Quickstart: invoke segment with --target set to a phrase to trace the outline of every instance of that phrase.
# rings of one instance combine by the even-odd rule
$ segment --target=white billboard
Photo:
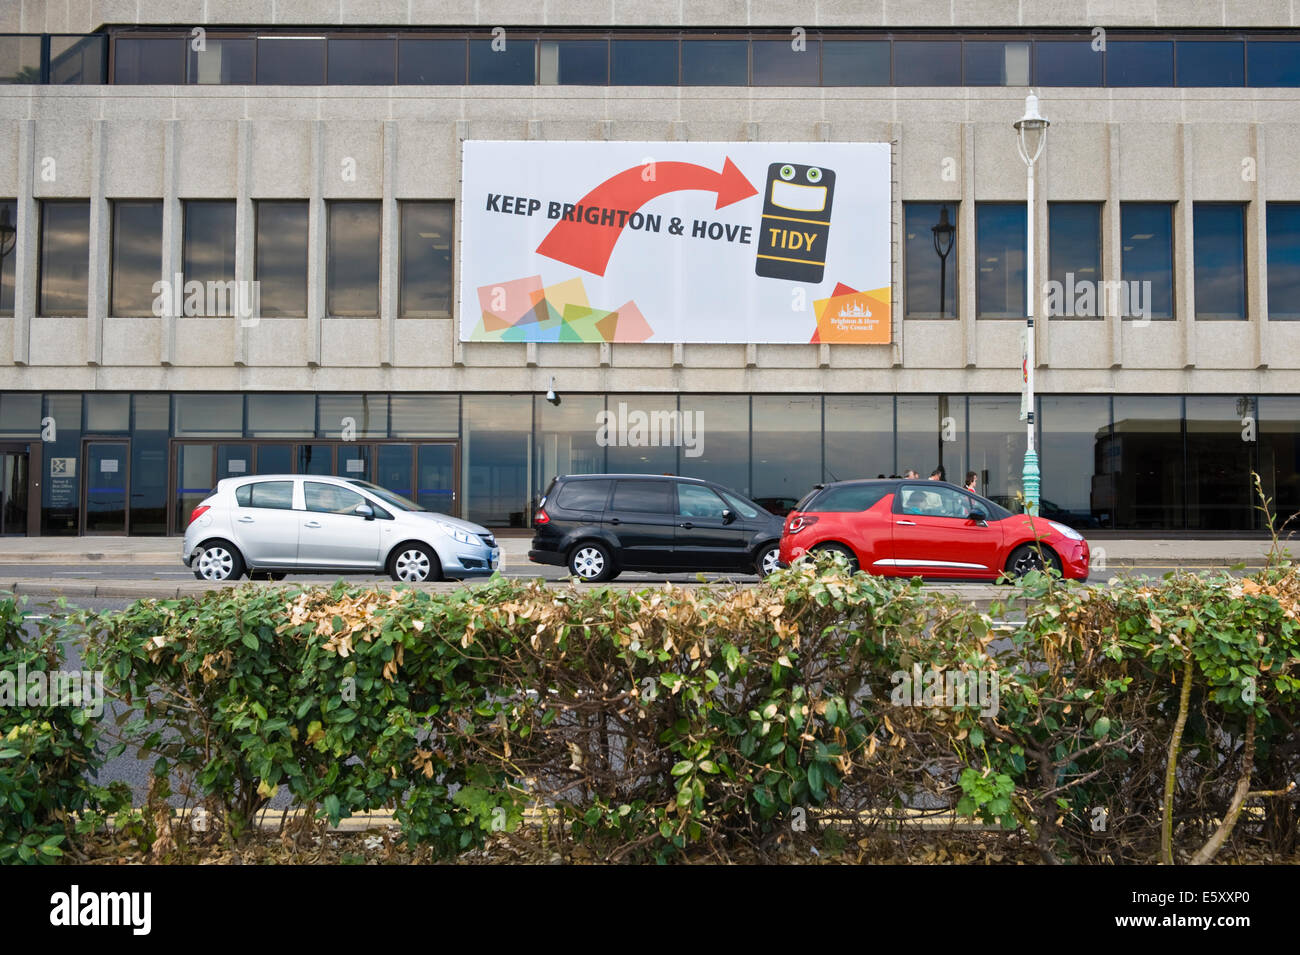
[[[465,141],[463,154],[460,259],[461,340],[522,342],[889,343],[890,337],[890,146],[886,143],[766,143]]]

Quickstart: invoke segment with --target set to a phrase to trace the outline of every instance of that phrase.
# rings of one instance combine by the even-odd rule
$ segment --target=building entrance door
[[[35,532],[33,525],[39,499],[34,480],[35,476],[27,445],[0,445],[0,536],[20,536]]]
[[[93,440],[84,442],[83,465],[83,534],[124,535],[128,532],[129,472],[129,441],[101,441]]]

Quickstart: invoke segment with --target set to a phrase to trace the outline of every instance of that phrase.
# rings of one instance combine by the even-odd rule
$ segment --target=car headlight
[[[1050,520],[1049,523],[1057,532],[1070,539],[1075,540],[1083,540],[1083,536],[1073,529],[1065,525]]]
[[[448,523],[442,522],[437,522],[437,526],[448,536],[459,542],[472,545],[482,546],[482,542],[479,537],[469,532]]]

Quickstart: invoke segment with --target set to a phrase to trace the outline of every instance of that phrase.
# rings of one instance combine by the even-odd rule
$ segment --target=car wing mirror
[[[355,514],[363,517],[367,520],[374,520],[375,514],[373,509],[368,504],[362,503],[357,506],[354,511]]]
[[[722,513],[722,517],[724,524],[730,524],[736,519],[736,515],[734,511],[729,508],[725,508]]]
[[[969,519],[981,525],[986,525],[987,521],[987,516],[983,510],[977,508],[971,510],[969,514]]]

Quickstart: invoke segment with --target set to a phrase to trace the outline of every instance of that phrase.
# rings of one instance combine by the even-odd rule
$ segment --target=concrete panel
[[[769,345],[759,344],[757,348],[758,367],[765,369],[778,368],[800,368],[809,369],[818,367],[818,348],[814,345]]]
[[[1192,193],[1197,201],[1249,201],[1253,196],[1257,171],[1254,167],[1254,152],[1252,126],[1243,123],[1219,124],[1186,126],[1192,150]]]
[[[1049,323],[1049,348],[1045,350],[1040,349],[1040,360],[1045,360],[1050,367],[1057,369],[1105,368],[1109,366],[1110,333],[1106,322],[1097,320],[1050,319],[1036,322],[1036,328]]]
[[[175,322],[175,353],[173,364],[179,366],[210,366],[233,369],[234,361],[234,329],[237,319],[214,317],[178,317]]]
[[[178,195],[183,198],[234,198],[237,194],[237,164],[238,122],[182,122],[178,124],[177,146],[179,153],[178,174]]]
[[[10,366],[14,359],[14,331],[16,322],[13,317],[0,316],[0,366]],[[5,376],[9,377],[9,372],[7,367]]]
[[[1196,326],[1197,350],[1197,369],[1213,369],[1217,368],[1240,369],[1253,367],[1255,329],[1252,323],[1244,321],[1197,321]]]
[[[1026,201],[1027,170],[1018,153],[1016,133],[1009,124],[974,123],[975,151],[975,194],[977,201]]]
[[[380,361],[379,340],[379,323],[377,319],[331,318],[322,321],[321,329],[322,341],[322,355],[321,364],[325,366],[362,367],[378,365]]]
[[[904,124],[900,148],[904,157],[896,170],[900,180],[901,198],[905,201],[958,201],[962,193],[962,156],[961,125],[956,123],[925,123],[921,124]]]
[[[830,369],[888,369],[893,365],[892,350],[891,346],[838,344],[829,346],[830,352]],[[877,386],[867,384],[863,390],[877,390]],[[883,383],[889,379],[879,379]]]
[[[1020,334],[1025,324],[1023,321],[1009,320],[977,320],[976,325],[976,367],[983,369],[1009,368],[1014,369],[1019,368],[1021,364]],[[1019,380],[1018,376],[1012,376],[1012,384]]]
[[[163,194],[164,124],[159,122],[139,121],[105,122],[105,170],[104,183],[105,195],[111,198],[158,198]]]
[[[614,344],[613,349],[613,368],[652,368],[667,369],[671,366],[672,346],[668,344],[654,344]]]
[[[245,331],[248,353],[247,365],[251,368],[255,366],[267,366],[284,369],[287,374],[305,361],[307,336],[307,318],[263,318],[254,326],[248,327]]]
[[[395,348],[395,360],[398,366],[417,368],[444,366],[450,353],[453,324],[451,319],[399,319],[394,322]]]
[[[144,24],[160,24],[190,26],[198,26],[204,22],[205,9],[208,5],[202,0],[137,0],[137,22]],[[284,0],[278,0],[282,5]]]
[[[339,5],[340,11],[338,22],[348,25],[369,25],[392,26],[406,24],[408,16],[408,0],[343,0]],[[301,0],[308,6],[318,9],[319,5],[307,0]],[[277,0],[277,14],[284,4],[283,0]]]
[[[221,0],[215,3],[210,0],[206,5],[207,18],[206,22],[210,24],[256,25],[270,22],[273,7],[264,0]]]
[[[76,366],[85,364],[89,354],[87,338],[87,323],[84,317],[38,317],[33,321],[30,348],[30,365]]]
[[[966,363],[960,321],[940,321],[914,320],[902,322],[908,368],[962,368]]]
[[[417,25],[471,25],[477,22],[476,13],[478,6],[477,0],[408,0],[409,14],[409,23]],[[520,3],[521,10],[533,6]]]
[[[1177,199],[1182,174],[1178,146],[1177,127],[1172,125],[1148,126],[1139,123],[1122,127],[1120,138],[1120,165],[1117,171],[1121,201],[1172,201]]]
[[[250,193],[255,198],[306,198],[309,192],[311,169],[311,126],[305,123],[254,122],[253,127],[252,170]]]
[[[1295,26],[1297,9],[1292,0],[1223,0],[1225,25],[1238,27]]]
[[[1109,145],[1105,126],[1100,124],[1063,124],[1054,125],[1050,130],[1041,165],[1045,164],[1046,199],[1057,201],[1102,201],[1106,199],[1108,184]]]
[[[1142,324],[1127,319],[1121,326],[1122,350],[1126,372],[1139,369],[1182,369],[1184,365],[1183,331],[1179,321],[1152,321]],[[1186,310],[1176,303],[1174,312],[1179,313]],[[1181,390],[1181,385],[1173,390]]]
[[[1261,126],[1261,133],[1265,138],[1265,150],[1267,165],[1265,181],[1268,200],[1279,200],[1300,201],[1300,150],[1295,149],[1295,144],[1300,141],[1300,125],[1295,124],[1285,125],[1270,124]]]
[[[323,193],[327,199],[379,199],[383,193],[383,126],[380,122],[332,121],[324,124],[324,151],[322,175]]]
[[[41,119],[36,125],[34,156],[36,172],[33,178],[33,192],[38,197],[58,198],[67,197],[87,197],[90,193],[92,123],[86,122],[47,122]]]
[[[153,366],[157,364],[157,357],[160,351],[163,322],[162,318],[148,317],[126,318],[108,317],[104,320],[103,365],[108,366]]]

